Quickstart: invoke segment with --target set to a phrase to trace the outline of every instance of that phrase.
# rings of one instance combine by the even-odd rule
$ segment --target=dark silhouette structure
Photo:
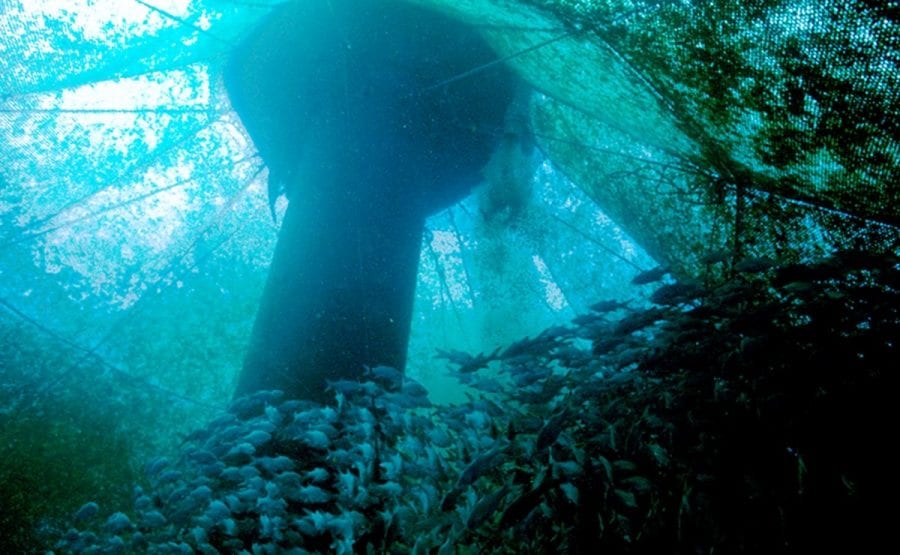
[[[289,396],[317,400],[329,399],[325,380],[355,379],[366,365],[384,364],[404,368],[424,217],[459,200],[478,179],[502,130],[505,111],[513,96],[515,79],[499,64],[469,76],[465,73],[496,58],[475,30],[445,16],[396,0],[303,0],[280,6],[235,50],[226,69],[226,85],[233,104],[269,168],[270,195],[283,190],[290,200],[236,394],[265,389],[283,389]]]

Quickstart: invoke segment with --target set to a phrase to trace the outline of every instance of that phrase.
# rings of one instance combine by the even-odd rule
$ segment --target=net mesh
[[[519,4],[507,2],[451,3],[475,24],[481,21],[496,48],[543,95],[533,104],[533,125],[538,142],[551,159],[655,256],[683,274],[714,276],[748,256],[800,260],[837,248],[896,249],[898,217],[898,77],[900,73],[900,2],[763,0],[747,2],[536,1]]]
[[[732,2],[611,0],[607,1],[416,0],[478,26],[504,60],[538,91],[531,105],[532,126],[537,143],[550,159],[656,258],[683,275],[714,277],[746,257],[801,259],[837,248],[898,249],[900,168],[900,41],[899,2],[759,0]],[[70,199],[90,197],[112,182],[142,180],[162,158],[186,156],[201,160],[209,173],[234,161],[202,136],[211,126],[232,129],[219,71],[231,47],[279,1],[127,2],[82,0],[64,9],[48,9],[49,2],[4,4],[0,16],[0,165],[4,186],[0,217],[40,229],[67,207],[52,191],[64,187]],[[161,90],[145,103],[91,105],[88,92],[98,83],[114,82],[127,89],[153,90],[170,81],[173,72],[181,73],[181,87]],[[473,68],[470,80],[491,68]]]

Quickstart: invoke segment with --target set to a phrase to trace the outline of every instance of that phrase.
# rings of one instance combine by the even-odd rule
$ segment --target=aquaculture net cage
[[[840,248],[888,250],[897,248],[900,66],[900,6],[897,2],[760,0],[752,2],[415,0],[480,27],[502,61],[512,66],[537,92],[530,105],[531,128],[542,151],[651,254],[683,275],[715,277],[748,256],[792,261]],[[61,223],[125,200],[120,184],[175,183],[180,176],[165,176],[167,162],[188,158],[195,164],[196,203],[211,207],[258,176],[263,162],[232,146],[247,139],[235,130],[219,73],[232,46],[280,1],[107,1],[69,3],[65,10],[51,9],[52,2],[4,2],[0,17],[0,175],[3,185],[0,213],[6,238],[47,234]],[[122,89],[120,100],[90,96],[95,83],[113,81]],[[475,68],[460,78],[473,79],[488,68]],[[134,104],[134,90],[142,91],[143,104]],[[178,73],[179,87],[169,85],[172,73]],[[76,200],[99,198],[95,207]]]
[[[482,26],[498,50],[543,95],[533,104],[532,123],[536,138],[547,155],[654,256],[686,275],[714,277],[733,263],[752,256],[794,261],[839,248],[896,249],[898,217],[898,78],[900,74],[900,6],[897,2],[779,1],[742,2],[606,2],[452,3],[459,14]],[[725,259],[726,266],[709,264]]]

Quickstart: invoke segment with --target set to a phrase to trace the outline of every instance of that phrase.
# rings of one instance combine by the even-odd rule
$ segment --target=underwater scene
[[[0,553],[111,554],[763,554],[884,552],[892,543],[897,488],[895,384],[900,347],[900,3],[864,0],[0,0]]]

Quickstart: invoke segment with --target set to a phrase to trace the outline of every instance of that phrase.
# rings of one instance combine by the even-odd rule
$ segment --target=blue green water
[[[860,1],[855,12],[787,2],[619,6],[596,3],[435,3],[438,13],[401,2],[184,2],[7,3],[0,13],[0,275],[0,549],[5,552],[110,553],[714,553],[803,553],[824,548],[864,551],[885,537],[891,467],[889,380],[898,345],[898,251],[890,118],[877,115],[890,98],[892,12]],[[852,52],[864,43],[871,54],[865,80]],[[823,52],[842,64],[822,65]]]

